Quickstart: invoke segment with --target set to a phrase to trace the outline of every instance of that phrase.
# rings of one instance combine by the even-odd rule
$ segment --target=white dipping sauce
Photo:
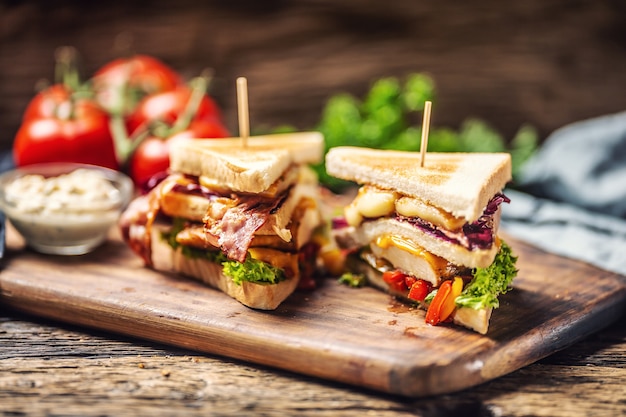
[[[70,173],[48,178],[40,175],[30,174],[17,178],[5,187],[4,192],[7,205],[4,210],[15,227],[34,248],[52,251],[56,248],[69,247],[93,246],[105,239],[108,230],[117,219],[121,208],[122,198],[118,189],[102,174],[95,170],[77,169]],[[76,253],[82,252],[77,249]]]
[[[103,176],[96,171],[84,169],[77,169],[71,173],[49,178],[39,175],[29,174],[16,179],[5,188],[6,200],[10,203],[15,204],[15,208],[25,213],[33,213],[41,215],[65,214],[69,215],[92,214],[109,209],[111,205],[120,201],[119,191]]]

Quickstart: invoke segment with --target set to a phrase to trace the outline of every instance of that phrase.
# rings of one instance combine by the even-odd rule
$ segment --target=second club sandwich
[[[124,238],[133,250],[143,258],[146,265],[158,270],[174,271],[198,279],[222,291],[251,308],[268,310],[274,309],[315,272],[318,245],[313,239],[315,231],[321,223],[317,178],[307,164],[320,162],[323,152],[323,137],[315,132],[249,137],[244,144],[240,138],[209,140],[193,139],[176,143],[170,151],[170,174],[147,194],[134,200],[122,216],[120,224]]]
[[[511,179],[511,159],[508,153],[427,153],[422,167],[419,153],[380,150],[352,147],[335,147],[326,155],[326,169],[330,175],[362,185],[355,199],[344,210],[346,224],[336,230],[338,241],[345,248],[355,250],[359,258],[349,266],[353,271],[365,274],[369,283],[402,298],[412,300],[427,309],[426,320],[430,325],[450,320],[483,334],[487,332],[492,311],[498,304],[498,296],[507,291],[516,272],[515,259],[507,245],[498,236],[501,203],[510,201],[500,192]]]

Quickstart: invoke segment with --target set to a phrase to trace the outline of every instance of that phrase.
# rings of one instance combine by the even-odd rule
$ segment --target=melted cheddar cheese
[[[433,254],[415,243],[411,240],[398,235],[390,235],[382,235],[377,238],[374,243],[382,249],[386,249],[393,246],[406,252],[414,256],[420,257],[430,264],[434,271],[445,271],[449,263],[449,262],[443,258]]]
[[[298,276],[299,269],[298,266],[298,254],[291,253],[269,248],[253,247],[255,248],[249,248],[248,252],[252,258],[265,262],[273,266],[284,270],[287,277]]]

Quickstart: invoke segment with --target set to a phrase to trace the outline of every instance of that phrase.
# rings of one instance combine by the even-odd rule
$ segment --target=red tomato
[[[70,98],[71,92],[64,84],[55,84],[41,91],[32,98],[25,110],[21,121],[26,121],[34,118],[63,117],[69,114],[71,107]]]
[[[399,292],[403,292],[407,290],[406,284],[405,283],[405,279],[407,275],[398,270],[392,271],[387,271],[383,273],[382,277],[384,281],[389,285],[391,289]]]
[[[170,141],[165,140],[155,137],[149,137],[138,146],[130,160],[130,174],[136,185],[141,186],[147,183],[151,177],[161,172],[166,171],[169,167],[169,155]]]
[[[188,128],[180,132],[174,134],[170,136],[169,140],[178,139],[190,139],[194,138],[203,139],[224,138],[230,136],[230,133],[223,124],[215,120],[192,120]]]
[[[108,114],[92,101],[84,98],[73,102],[69,99],[59,101],[55,107],[64,110],[60,112],[55,110],[49,115],[43,106],[37,109],[35,105],[30,115],[22,124],[16,135],[13,147],[14,158],[16,165],[21,166],[37,163],[48,162],[74,162],[98,165],[118,170],[118,164],[113,141],[109,129],[109,121]],[[41,115],[40,119],[34,115]]]
[[[405,284],[406,288],[410,289],[414,284],[417,280],[417,278],[411,275],[406,275],[405,278]]]
[[[420,279],[416,279],[414,283],[410,287],[408,295],[408,299],[409,298],[416,301],[423,301],[428,294],[431,290],[431,284],[424,280]]]
[[[166,139],[162,139],[154,136],[148,138],[141,143],[134,152],[130,160],[130,175],[138,186],[143,187],[151,177],[165,171],[169,168],[169,151],[171,144],[178,140],[182,140],[192,138],[221,138],[229,136],[228,130],[220,123],[216,121],[199,120],[197,121],[192,121],[188,129],[172,135]]]
[[[97,101],[110,113],[128,115],[135,107],[140,99],[147,95],[174,89],[183,83],[181,76],[175,71],[161,61],[153,57],[145,55],[136,55],[129,58],[120,58],[112,61],[102,67],[94,74],[93,85],[96,92]]]
[[[178,119],[186,110],[192,94],[192,89],[186,86],[182,86],[174,90],[151,95],[144,98],[137,106],[135,110],[127,119],[127,131],[132,135],[138,127],[143,126],[147,127],[150,122],[156,121],[160,121],[170,125],[174,124]],[[212,122],[221,120],[221,115],[217,105],[208,95],[203,94],[197,108],[194,113],[190,115],[190,120],[207,120]]]

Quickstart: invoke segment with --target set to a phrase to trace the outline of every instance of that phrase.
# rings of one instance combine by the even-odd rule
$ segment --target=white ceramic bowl
[[[71,163],[47,163],[27,166],[3,173],[0,177],[0,208],[17,231],[22,235],[29,246],[42,253],[62,255],[77,255],[90,252],[106,240],[109,230],[117,221],[123,209],[128,205],[133,194],[133,184],[130,178],[120,172],[105,168],[90,165]]]

